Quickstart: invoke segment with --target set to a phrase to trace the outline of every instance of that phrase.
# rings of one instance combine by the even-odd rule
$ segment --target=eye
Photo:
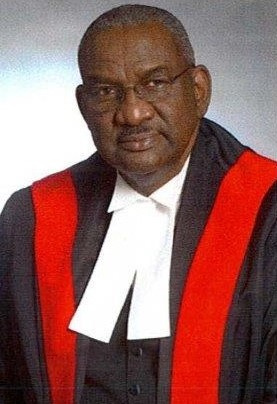
[[[158,79],[153,79],[149,80],[146,84],[146,87],[150,90],[158,90],[166,88],[169,83],[169,80],[166,78],[156,78]]]
[[[109,99],[116,98],[118,92],[116,87],[115,86],[107,85],[93,85],[88,88],[88,93],[93,97],[100,100],[103,99]]]
[[[116,89],[112,86],[100,86],[98,90],[98,94],[101,96],[114,96],[112,95],[116,94]]]

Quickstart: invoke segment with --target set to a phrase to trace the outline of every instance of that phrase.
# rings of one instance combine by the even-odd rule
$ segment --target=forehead
[[[184,64],[184,57],[181,53],[172,33],[160,23],[154,22],[148,22],[139,24],[107,29],[96,34],[88,36],[82,48],[80,68],[83,77],[94,75],[106,76],[109,78],[126,78],[135,74],[142,73],[157,67],[164,68],[174,71],[179,66]]]

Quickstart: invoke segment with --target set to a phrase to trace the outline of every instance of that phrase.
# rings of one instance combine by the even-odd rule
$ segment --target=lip
[[[136,152],[145,151],[153,147],[154,147],[156,139],[156,134],[148,132],[143,132],[138,134],[132,135],[124,135],[119,138],[118,142],[123,149],[129,151]]]

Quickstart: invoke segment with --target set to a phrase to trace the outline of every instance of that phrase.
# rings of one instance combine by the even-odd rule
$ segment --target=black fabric
[[[43,402],[47,403],[49,396],[45,366],[43,358],[43,352],[40,322],[40,316],[36,292],[36,282],[34,274],[33,239],[34,219],[30,189],[25,189],[14,194],[8,202],[1,216],[0,231],[0,352],[1,374],[0,403],[30,403]]]
[[[276,342],[277,296],[276,286],[277,252],[277,193],[275,184],[264,198],[233,299],[225,334],[222,356],[220,384],[220,404],[276,403],[277,378]],[[0,403],[50,404],[47,375],[43,353],[40,316],[37,299],[37,287],[34,273],[33,250],[33,237],[34,217],[31,197],[29,188],[12,195],[1,216],[0,241]],[[221,181],[228,170],[236,161],[245,148],[221,127],[207,120],[203,120],[197,142],[193,150],[176,223],[171,270],[171,325],[174,334],[181,295],[189,266]],[[76,303],[80,300],[100,250],[111,216],[106,211],[114,188],[115,172],[96,154],[86,161],[70,168],[78,196],[79,206],[78,218],[79,225],[73,253],[73,263]],[[115,345],[122,348],[119,356],[113,360],[120,362],[114,384],[123,386],[119,401],[144,403],[156,396],[158,404],[169,404],[171,363],[171,357],[174,338],[164,338],[144,348],[146,355],[140,363],[140,357],[132,358],[134,346],[124,341],[128,310],[127,302],[115,332]],[[78,339],[76,387],[76,403],[83,403],[87,394],[92,394],[87,389],[89,383],[95,383],[95,372],[98,368],[93,366],[93,358],[101,358],[101,352],[87,337],[79,335]],[[149,369],[141,376],[152,378],[149,386],[158,386],[154,393],[148,392],[143,401],[142,395],[136,394],[139,382],[132,378],[137,358],[138,369]],[[132,368],[130,380],[134,380],[134,384],[128,385],[128,367]],[[102,353],[107,359],[104,364],[108,367],[109,352]],[[92,396],[87,396],[89,401],[97,403]],[[103,380],[97,381],[97,385],[104,385]]]
[[[127,322],[128,314],[131,298],[131,291],[119,316],[116,328],[109,344],[104,343],[96,340],[91,340],[89,350],[84,389],[82,395],[81,404],[94,403],[109,403],[114,404],[127,402],[127,343],[126,339],[127,329]]]
[[[257,219],[254,232],[244,261],[243,268],[233,300],[226,331],[224,344],[221,377],[221,401],[232,404],[241,403],[277,403],[277,397],[277,307],[277,183],[269,191],[264,199],[263,206]]]
[[[159,339],[126,341],[127,329],[127,323],[131,298],[131,290],[120,315],[115,329],[109,344],[91,339],[90,344],[84,388],[81,401],[81,404],[93,403],[97,404],[104,403],[114,404],[129,403],[155,403],[157,390],[158,361]]]
[[[95,154],[86,161],[78,164],[71,168],[72,176],[76,190],[78,199],[78,229],[75,240],[73,252],[73,271],[75,291],[75,298],[78,303],[87,284],[93,268],[95,264],[112,215],[107,213],[107,209],[113,192],[116,175],[115,170],[105,164],[98,154]],[[77,344],[77,367],[78,369],[76,383],[76,400],[80,400],[82,393],[82,388],[84,381],[88,356],[89,339],[85,336],[79,334]]]

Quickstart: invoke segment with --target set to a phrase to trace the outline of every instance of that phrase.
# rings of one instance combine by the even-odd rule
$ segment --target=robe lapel
[[[159,374],[158,389],[158,404],[164,404],[170,402],[170,384],[172,360],[172,354],[174,338],[182,294],[187,274],[189,268],[201,235],[214,202],[216,194],[222,179],[229,166],[221,163],[216,140],[210,136],[203,122],[192,153],[187,175],[183,189],[180,207],[177,215],[175,229],[171,265],[170,304],[171,326],[171,334],[173,337],[161,339],[160,348]]]
[[[111,215],[107,211],[114,187],[116,175],[115,170],[111,169],[100,158],[97,154],[87,161],[85,166],[76,166],[72,171],[73,177],[78,199],[78,227],[73,252],[73,265],[76,307],[78,305],[86,286],[95,264],[111,219]],[[76,389],[75,394],[76,404],[80,401],[83,388],[86,369],[89,344],[90,338],[79,334],[77,341],[77,356]]]

